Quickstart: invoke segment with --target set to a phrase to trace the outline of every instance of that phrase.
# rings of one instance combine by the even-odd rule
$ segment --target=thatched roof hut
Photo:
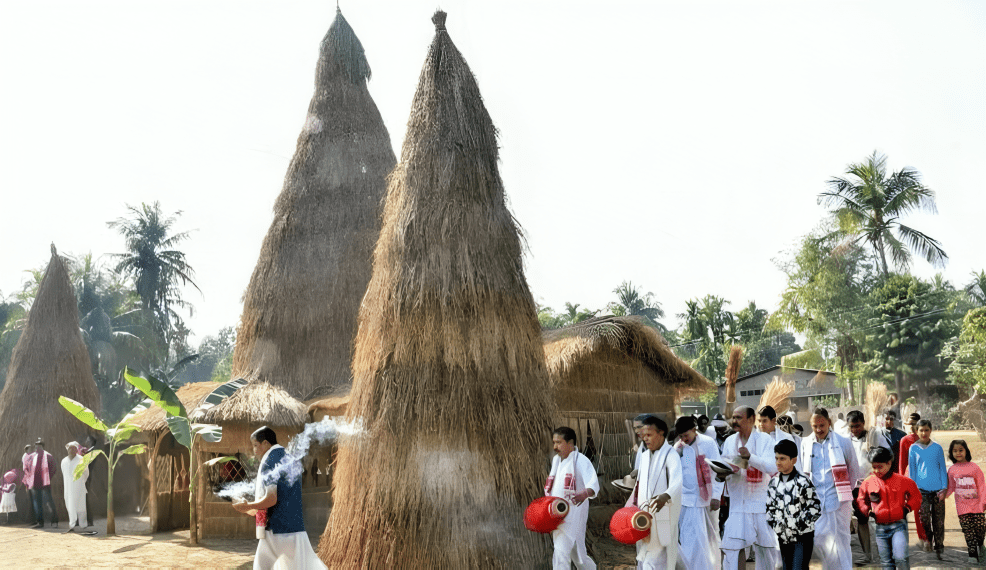
[[[576,431],[580,449],[590,457],[602,475],[600,501],[626,501],[626,494],[611,487],[610,481],[621,478],[630,471],[626,450],[634,443],[626,422],[642,412],[663,415],[670,424],[674,419],[676,406],[687,395],[705,392],[716,387],[674,354],[657,331],[636,317],[607,317],[589,319],[576,325],[542,332],[547,366],[557,406],[556,425],[567,425]]]
[[[534,301],[524,278],[519,228],[505,204],[504,189],[499,173],[496,131],[483,103],[475,78],[445,29],[445,12],[438,11],[433,18],[436,29],[412,105],[401,161],[389,181],[382,232],[374,254],[373,275],[362,306],[353,367],[354,383],[347,417],[364,422],[368,433],[342,441],[335,474],[334,507],[318,549],[320,557],[332,568],[534,568],[549,559],[545,539],[523,528],[523,508],[542,492],[550,443],[551,398]]]
[[[5,385],[0,396],[0,463],[5,470],[20,466],[25,444],[34,444],[39,437],[44,440],[46,450],[54,456],[57,465],[66,454],[63,446],[70,441],[84,442],[86,438],[98,435],[64,409],[58,401],[60,395],[80,402],[98,414],[100,410],[100,394],[92,376],[89,356],[80,331],[77,302],[65,263],[51,245],[51,258],[28,316],[25,328],[13,351]],[[64,508],[62,479],[59,472],[53,477],[52,492],[61,517],[67,516]],[[18,508],[29,508],[26,501]]]
[[[361,43],[339,11],[321,44],[313,98],[280,194],[274,206],[274,219],[263,243],[260,256],[244,296],[244,304],[233,361],[233,377],[259,380],[283,387],[300,400],[319,385],[350,386],[350,367],[359,305],[370,277],[372,249],[379,233],[381,203],[386,187],[386,178],[396,161],[385,126],[366,86],[371,73]]]

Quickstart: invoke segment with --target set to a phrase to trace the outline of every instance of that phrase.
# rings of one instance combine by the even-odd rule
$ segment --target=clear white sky
[[[986,148],[986,2],[838,1],[627,2],[443,0],[450,35],[470,63],[501,136],[502,172],[512,209],[528,238],[527,277],[538,300],[560,310],[566,300],[597,309],[614,299],[611,291],[625,278],[655,294],[670,315],[683,311],[685,299],[711,293],[726,297],[736,310],[751,299],[773,310],[786,280],[772,260],[818,223],[825,211],[815,202],[827,179],[875,150],[888,154],[890,167],[915,166],[938,195],[939,216],[916,216],[906,221],[941,241],[951,258],[945,275],[958,285],[986,264],[982,229],[986,205],[982,169]],[[27,279],[24,270],[45,264],[51,241],[63,252],[103,254],[122,251],[122,240],[105,223],[125,213],[125,203],[159,200],[166,211],[183,210],[177,229],[194,231],[185,248],[204,295],[186,291],[197,312],[188,322],[198,338],[238,322],[241,302],[311,98],[318,45],[334,16],[335,2],[323,0],[157,0],[83,1],[8,0],[0,5],[0,291],[9,296]],[[414,88],[434,29],[429,19],[437,3],[414,0],[346,0],[341,8],[363,43],[374,74],[369,87],[385,120],[398,156]],[[924,277],[935,272],[920,260],[913,269]]]

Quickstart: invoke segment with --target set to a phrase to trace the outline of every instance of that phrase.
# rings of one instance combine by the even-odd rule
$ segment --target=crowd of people
[[[754,560],[757,570],[807,570],[813,552],[825,569],[852,569],[851,533],[857,533],[867,564],[877,558],[884,569],[909,569],[908,515],[913,518],[922,549],[943,556],[945,499],[953,494],[971,565],[986,565],[986,551],[983,544],[986,531],[986,482],[964,439],[951,441],[947,452],[931,438],[933,423],[913,413],[904,422],[911,434],[896,427],[898,417],[892,409],[882,413],[882,425],[867,427],[863,413],[854,410],[833,420],[825,408],[813,409],[807,436],[788,414],[779,416],[772,407],[735,407],[728,422],[722,415],[677,418],[672,428],[657,416],[645,414],[635,417],[633,426],[638,442],[630,452],[633,471],[626,479],[631,494],[625,505],[648,512],[651,518],[650,533],[636,543],[637,569],[735,570]],[[555,456],[544,494],[566,499],[573,507],[554,535],[554,570],[597,567],[584,548],[588,502],[601,490],[591,461],[577,450],[575,431],[565,426],[553,431]]]
[[[9,522],[11,514],[17,512],[16,496],[21,486],[30,496],[31,520],[35,522],[32,528],[43,528],[45,524],[45,512],[49,512],[48,521],[52,527],[58,527],[58,512],[51,491],[52,484],[60,474],[64,489],[63,495],[69,520],[65,533],[81,531],[92,535],[92,514],[88,507],[89,469],[84,467],[80,477],[75,478],[75,470],[81,464],[88,449],[73,441],[65,444],[66,456],[60,461],[60,469],[56,469],[55,459],[51,453],[45,450],[44,441],[40,438],[32,445],[25,445],[20,467],[9,470],[3,475],[3,483],[0,487],[0,513],[6,513],[5,522]]]

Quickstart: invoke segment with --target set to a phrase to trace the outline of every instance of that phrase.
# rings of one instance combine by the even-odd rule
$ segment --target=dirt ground
[[[150,534],[147,517],[117,517],[117,537],[105,536],[105,520],[95,520],[98,534],[91,537],[64,533],[65,522],[58,528],[31,529],[26,525],[3,525],[0,517],[0,568],[212,568],[251,568],[256,545],[256,540],[207,540],[195,547],[188,546],[188,530]],[[934,554],[917,550],[917,537],[911,524],[911,568],[968,568],[965,545],[952,499],[948,499],[946,510],[945,561],[936,560]],[[628,570],[635,567],[632,548],[613,541],[608,532],[608,518],[601,508],[595,508],[589,529],[596,531],[589,541],[590,551],[602,570]],[[966,439],[978,464],[986,470],[986,445],[972,432],[935,432],[933,438],[945,447],[953,439]],[[852,541],[856,566],[862,566],[862,554],[856,535]],[[812,560],[811,568],[822,568],[818,560]],[[318,536],[310,533],[313,545],[317,544]],[[879,568],[879,564],[869,564],[866,568]],[[754,568],[751,562],[747,567]]]

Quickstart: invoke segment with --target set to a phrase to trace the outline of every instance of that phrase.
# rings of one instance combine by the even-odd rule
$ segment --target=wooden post
[[[196,477],[197,479],[196,444],[195,436],[193,433],[191,447],[189,451],[189,478],[190,484],[189,495],[190,523],[190,542],[193,546],[198,544],[198,531],[197,500],[194,494],[198,487]]]
[[[205,472],[201,467],[205,462],[205,452],[199,451],[196,458],[196,478],[196,500],[198,504],[197,515],[200,520],[198,526],[198,538],[201,540],[204,534],[205,518],[205,487],[204,482]]]
[[[164,439],[164,434],[157,434],[152,441],[148,467],[149,471],[150,484],[149,489],[149,507],[151,530],[152,534],[157,532],[159,527],[159,509],[157,491],[157,485],[156,460],[160,447],[161,443]]]

